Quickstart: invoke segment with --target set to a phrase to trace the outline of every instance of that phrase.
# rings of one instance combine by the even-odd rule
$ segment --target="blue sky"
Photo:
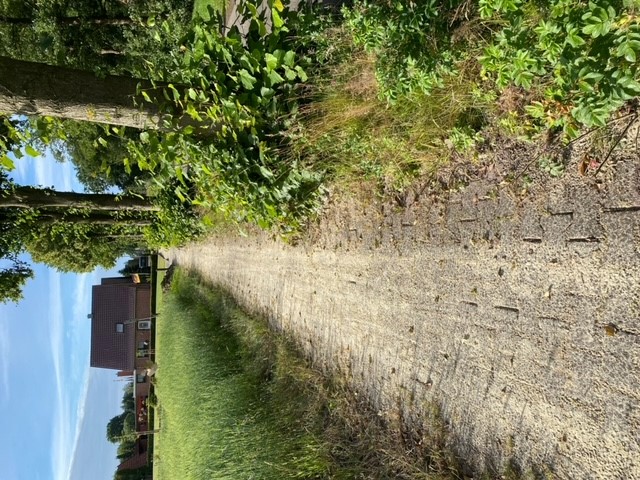
[[[88,274],[73,274],[61,273],[37,263],[34,267],[36,278],[29,281],[24,291],[24,299],[18,304],[0,304],[0,425],[0,480],[110,480],[117,465],[115,446],[106,441],[105,428],[109,419],[120,412],[123,383],[118,381],[114,371],[89,368],[90,322],[86,316],[90,312],[91,286],[105,276],[113,275],[120,265],[110,272],[100,269]],[[47,154],[37,159],[26,157],[16,161],[16,169],[11,175],[18,183],[50,186],[67,191],[82,191],[70,163],[58,164]]]

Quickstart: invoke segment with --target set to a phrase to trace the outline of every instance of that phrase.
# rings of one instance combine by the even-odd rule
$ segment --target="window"
[[[136,382],[139,383],[146,383],[146,374],[142,373],[144,374],[137,374],[136,377]]]
[[[138,329],[141,330],[150,330],[151,328],[151,321],[149,320],[145,320],[143,321],[139,321],[138,324]]]
[[[122,323],[117,323],[116,326],[116,332],[119,333],[123,333],[124,331],[124,324]]]
[[[148,268],[150,265],[150,258],[147,256],[143,256],[138,258],[139,268],[142,269]]]

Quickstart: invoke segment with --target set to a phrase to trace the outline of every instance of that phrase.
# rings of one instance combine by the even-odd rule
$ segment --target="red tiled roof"
[[[139,468],[148,464],[148,456],[146,450],[145,452],[137,454],[131,457],[123,462],[117,467],[117,471],[133,469]]]
[[[135,357],[135,323],[125,323],[135,318],[135,304],[136,288],[131,284],[106,284],[93,286],[92,297],[92,324],[90,366],[94,367],[121,370],[133,370]],[[117,323],[124,323],[124,330],[121,334],[115,328]]]

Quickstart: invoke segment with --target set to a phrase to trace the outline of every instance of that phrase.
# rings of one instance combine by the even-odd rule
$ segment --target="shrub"
[[[504,25],[480,58],[485,73],[495,79],[499,89],[514,85],[539,91],[540,99],[527,106],[527,112],[547,127],[563,128],[568,137],[576,136],[581,125],[589,127],[605,125],[610,116],[627,101],[640,94],[640,72],[636,58],[640,48],[640,26],[637,15],[638,4],[637,0],[596,0],[587,2],[579,0],[555,0],[548,2],[524,2],[520,0],[479,0],[479,9],[481,17]]]
[[[235,26],[225,35],[218,31],[219,13],[206,22],[198,19],[173,58],[173,67],[162,75],[168,83],[161,87],[164,101],[160,106],[166,115],[165,132],[143,132],[139,141],[130,145],[131,160],[141,169],[153,172],[159,184],[175,178],[183,185],[175,188],[175,193],[180,200],[222,213],[233,221],[252,221],[264,227],[275,225],[294,226],[315,207],[320,177],[297,163],[283,161],[278,153],[286,146],[285,131],[295,119],[297,86],[308,79],[304,70],[305,60],[287,46],[296,24],[296,13],[287,11],[277,0],[268,11],[272,22],[271,30],[266,29],[266,12],[259,13],[255,4],[243,1],[238,3],[239,12],[251,21],[245,36]],[[148,100],[156,102],[147,91],[141,95]],[[170,25],[165,23],[159,28],[170,29]]]
[[[459,21],[456,14],[457,8],[464,2],[460,0],[420,0],[412,2],[397,0],[385,2],[378,2],[370,0],[360,0],[355,2],[353,8],[344,10],[345,19],[353,34],[356,44],[364,46],[365,50],[376,55],[376,74],[380,88],[380,95],[387,100],[394,101],[401,95],[413,92],[429,93],[434,87],[443,87],[443,77],[456,72],[455,62],[459,57],[460,51],[456,52],[450,34]]]

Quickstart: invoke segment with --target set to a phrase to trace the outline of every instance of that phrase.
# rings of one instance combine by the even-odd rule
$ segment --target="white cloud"
[[[0,320],[0,382],[1,386],[0,395],[0,400],[4,403],[8,402],[10,396],[9,373],[9,359],[10,351],[9,330],[9,326],[6,319]]]
[[[77,451],[81,428],[85,415],[89,383],[88,343],[91,339],[87,329],[89,325],[86,314],[90,311],[91,287],[100,276],[96,272],[76,276],[72,295],[74,300],[71,319],[63,320],[63,295],[61,277],[58,272],[50,272],[50,310],[52,314],[51,323],[51,347],[56,383],[56,407],[52,443],[52,464],[55,480],[66,480],[70,478],[73,462]],[[80,385],[79,398],[70,398],[66,384]],[[65,369],[63,345],[70,346],[70,361]],[[71,406],[76,403],[75,412]]]
[[[90,369],[88,365],[85,371],[83,388],[79,402],[77,407],[76,418],[75,432],[73,441],[68,462],[68,466],[65,479],[70,479],[73,465],[78,448],[81,431],[85,416],[86,410],[89,387],[89,377]]]
[[[82,329],[82,323],[88,323],[87,315],[91,309],[91,289],[93,284],[98,282],[100,276],[96,271],[92,273],[77,275],[74,296],[76,300],[73,307],[73,319],[74,329]],[[82,392],[77,406],[75,432],[74,438],[69,459],[69,466],[66,478],[70,478],[72,466],[76,456],[81,431],[84,420],[89,387],[89,376],[90,370],[87,358],[80,359],[75,355],[77,348],[73,348],[72,360],[73,364],[78,364],[81,360],[85,366],[83,370]],[[79,338],[78,341],[90,341],[90,337],[87,339]]]
[[[29,164],[30,162],[34,171],[36,185],[44,186],[47,187],[52,185],[54,176],[53,169],[53,162],[43,161],[40,157],[37,159],[29,159]]]
[[[23,157],[22,159],[16,159],[12,153],[8,156],[14,160],[15,168],[14,172],[15,172],[18,179],[22,179],[26,177],[29,169],[29,167],[27,159]]]
[[[47,149],[42,156],[36,157],[31,157],[27,155],[20,159],[14,161],[16,167],[12,176],[16,179],[18,183],[27,184],[31,184],[46,187],[53,187],[58,190],[63,191],[82,190],[82,186],[76,179],[74,165],[70,162],[66,162],[60,163],[55,160],[51,151]]]
[[[64,317],[62,300],[61,277],[60,273],[50,270],[49,275],[50,342],[56,394],[53,422],[51,459],[54,480],[67,480],[71,459],[71,441],[69,400],[64,387],[63,370],[63,353]]]
[[[55,183],[58,189],[65,191],[72,191],[74,183],[75,175],[74,169],[71,162],[65,162],[56,164],[58,175]]]

